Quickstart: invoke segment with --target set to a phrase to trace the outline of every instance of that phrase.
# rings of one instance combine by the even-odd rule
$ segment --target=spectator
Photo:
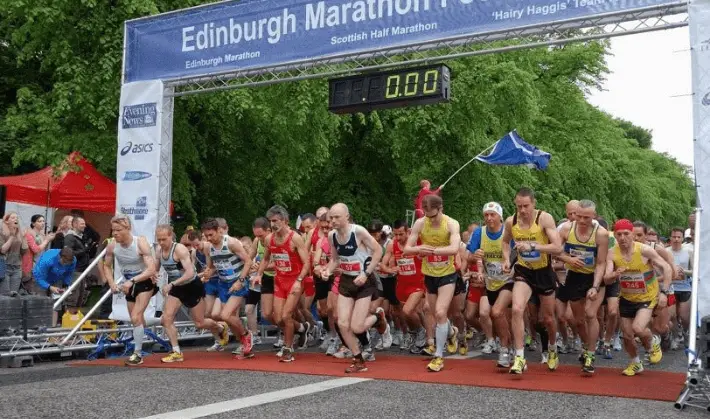
[[[45,225],[45,217],[36,213],[31,219],[30,228],[25,231],[25,239],[28,245],[28,251],[22,257],[22,270],[23,274],[22,281],[22,287],[28,292],[32,292],[34,288],[32,286],[32,274],[33,266],[38,260],[40,255],[47,249],[54,238],[56,234],[52,233],[44,235]]]
[[[84,236],[86,225],[85,220],[78,216],[73,218],[72,223],[72,229],[68,231],[64,238],[65,247],[71,249],[76,260],[76,264],[75,271],[73,275],[72,282],[76,281],[79,277],[88,267],[90,263],[88,243],[89,239]],[[82,306],[87,295],[86,290],[87,282],[85,277],[80,285],[75,288],[72,294],[66,301],[67,311],[73,314]]]
[[[61,294],[65,292],[65,287],[71,285],[72,277],[76,267],[76,259],[71,248],[65,247],[61,249],[51,249],[43,253],[34,267],[32,271],[37,287],[45,291],[48,296]],[[58,312],[53,313],[53,325],[57,325]],[[76,288],[67,299],[76,301],[74,295],[77,293]]]
[[[72,226],[73,216],[67,215],[62,218],[55,235],[55,237],[51,244],[51,249],[60,249],[64,247],[64,238],[68,231],[71,230]]]
[[[19,219],[18,215],[12,211],[4,215],[2,226],[0,226],[0,258],[5,259],[5,271],[4,276],[0,273],[0,294],[5,295],[10,295],[19,292],[22,278],[22,261],[21,257],[28,249],[27,244],[20,232]]]
[[[89,225],[85,223],[85,227],[83,235],[85,244],[87,249],[87,254],[90,261],[94,259],[97,254],[99,244],[101,237],[98,232]],[[73,217],[80,217],[86,221],[83,211],[79,210],[72,210],[71,213]]]
[[[415,216],[418,220],[418,218],[424,217],[424,213],[422,209],[422,203],[425,196],[431,194],[441,195],[441,191],[444,186],[439,186],[437,189],[433,190],[430,189],[431,185],[430,181],[426,180],[420,180],[420,190],[414,202],[415,210]]]

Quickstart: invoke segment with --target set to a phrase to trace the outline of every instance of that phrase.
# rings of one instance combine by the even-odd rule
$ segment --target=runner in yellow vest
[[[569,301],[579,334],[584,344],[584,351],[581,356],[583,365],[582,370],[586,373],[594,373],[594,353],[600,330],[597,314],[605,295],[603,279],[606,269],[606,264],[608,249],[608,234],[606,229],[592,222],[597,217],[595,203],[589,200],[581,200],[576,211],[576,221],[564,223],[560,229],[560,236],[564,246],[564,253],[556,257],[565,263],[567,271],[564,285],[560,287],[560,296]]]
[[[533,191],[528,188],[521,188],[515,196],[516,214],[507,218],[504,228],[503,245],[503,272],[510,272],[511,239],[515,241],[515,245],[518,255],[513,274],[514,284],[512,300],[512,332],[515,348],[515,357],[513,365],[510,370],[510,374],[522,374],[527,366],[524,354],[524,317],[525,309],[533,294],[539,297],[543,321],[549,336],[548,359],[547,363],[550,370],[555,370],[559,364],[556,343],[557,321],[555,315],[555,293],[557,286],[557,280],[551,264],[551,256],[560,254],[562,250],[560,239],[554,219],[549,213],[536,209],[536,202]]]
[[[419,219],[415,222],[403,252],[407,254],[415,254],[423,257],[422,271],[425,276],[426,297],[428,306],[435,313],[436,325],[435,334],[436,350],[433,358],[427,367],[431,371],[437,372],[443,369],[443,350],[448,341],[447,350],[451,353],[456,353],[458,343],[456,338],[458,332],[457,328],[450,325],[447,314],[454,295],[457,278],[457,274],[454,262],[455,255],[459,252],[461,240],[459,222],[443,214],[443,202],[440,196],[431,194],[424,197],[422,205],[425,217]],[[416,245],[420,239],[422,245]]]
[[[616,245],[611,251],[607,263],[605,282],[618,277],[620,284],[620,297],[619,308],[621,319],[621,326],[626,350],[632,361],[622,373],[627,376],[632,376],[643,371],[643,366],[639,359],[634,336],[638,336],[649,355],[649,363],[658,364],[662,358],[662,352],[659,343],[652,343],[652,333],[649,327],[655,306],[663,307],[667,306],[667,294],[671,283],[672,269],[664,259],[650,246],[634,241],[633,231],[634,226],[627,218],[615,222],[614,229]],[[654,267],[661,268],[663,275],[663,286],[659,287]]]

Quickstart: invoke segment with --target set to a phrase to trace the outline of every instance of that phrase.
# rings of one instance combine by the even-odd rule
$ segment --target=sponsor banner
[[[121,91],[117,165],[117,212],[130,216],[134,234],[146,236],[150,244],[154,242],[154,234],[158,219],[158,201],[160,158],[161,112],[163,93],[163,83],[159,81],[149,81],[124,84]]]
[[[159,79],[164,80],[190,76],[194,77],[228,71],[267,66],[275,67],[292,61],[311,60],[336,55],[359,53],[439,40],[452,37],[489,33],[577,18],[587,18],[609,13],[631,11],[655,5],[678,4],[679,0],[334,0],[330,1],[286,0],[277,1],[245,0],[223,2],[127,22],[125,32],[127,49],[124,64],[125,82]]]
[[[697,295],[699,319],[710,314],[710,256],[710,193],[706,192],[710,185],[710,30],[710,0],[693,0],[689,5],[689,25],[691,52],[693,100],[694,144],[694,168],[696,181],[699,185],[698,192],[698,204],[703,210],[700,214],[700,232],[695,232],[696,251],[700,253],[698,272],[699,279]]]

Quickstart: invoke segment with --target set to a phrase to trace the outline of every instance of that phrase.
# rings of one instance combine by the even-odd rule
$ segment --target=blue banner
[[[437,40],[455,36],[480,34],[575,18],[590,17],[606,13],[628,11],[655,5],[676,4],[679,0],[332,0],[328,1],[302,0],[249,0],[237,2],[224,2],[126,22],[125,82],[159,79],[164,80],[258,67],[281,65],[288,62],[320,58],[335,55],[356,53]]]
[[[525,165],[533,169],[546,170],[549,165],[551,159],[551,155],[529,144],[523,139],[519,135],[515,129],[500,139],[493,145],[490,154],[483,156],[477,156],[476,159],[482,162],[492,165],[503,165],[512,166]]]

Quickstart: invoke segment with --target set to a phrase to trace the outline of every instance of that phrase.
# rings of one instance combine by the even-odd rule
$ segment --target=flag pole
[[[446,180],[439,188],[443,188],[450,180],[473,161],[487,152],[492,148],[499,142],[497,141],[491,145],[475,156],[463,165]]]

